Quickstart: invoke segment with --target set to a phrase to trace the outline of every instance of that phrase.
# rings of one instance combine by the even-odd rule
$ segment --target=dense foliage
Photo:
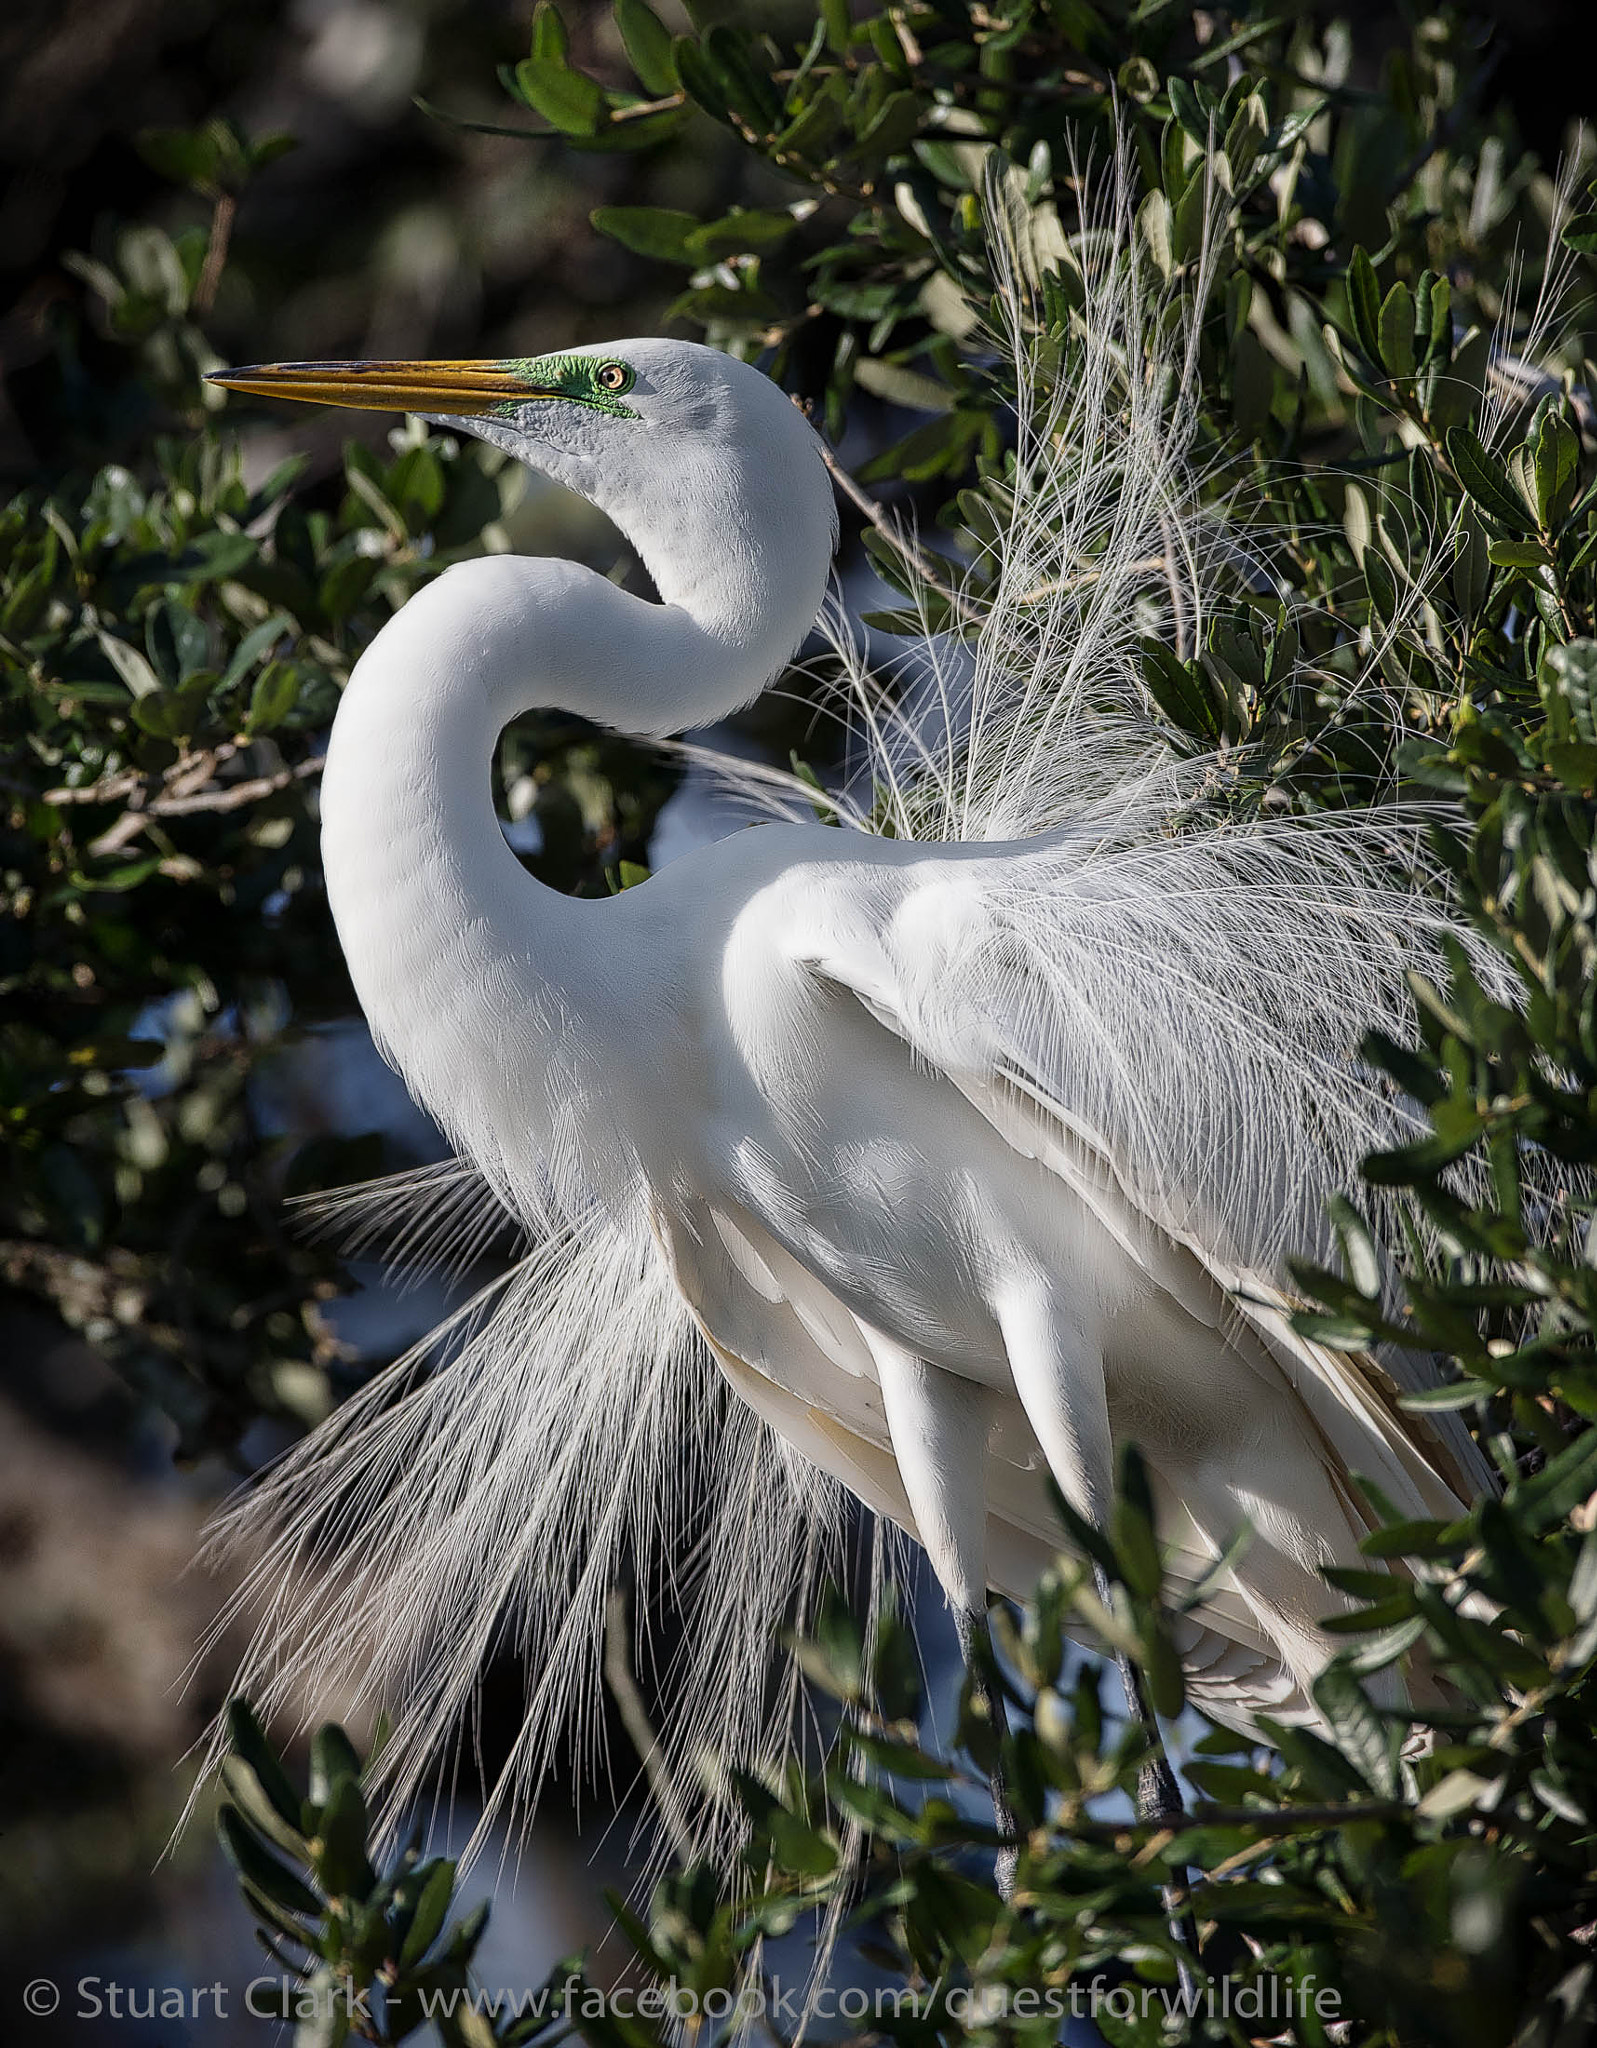
[[[413,588],[465,554],[507,545],[500,522],[526,480],[491,449],[400,425],[382,454],[347,443],[338,488],[295,493],[305,461],[290,457],[250,487],[204,371],[218,364],[198,325],[226,212],[204,229],[123,228],[112,259],[79,264],[127,358],[127,387],[104,393],[106,408],[159,401],[167,431],[149,433],[137,471],[117,461],[22,494],[0,513],[0,711],[5,749],[4,921],[0,923],[0,1093],[10,1136],[0,1186],[0,1272],[88,1334],[176,1423],[183,1455],[230,1449],[259,1413],[314,1420],[347,1379],[322,1307],[339,1286],[329,1256],[287,1225],[283,1197],[358,1178],[384,1164],[381,1139],[275,1128],[268,1082],[281,1051],[309,1028],[353,1009],[320,890],[313,790],[338,693],[359,650]],[[670,773],[631,755],[569,721],[546,720],[507,738],[502,775],[513,816],[538,816],[541,873],[558,887],[602,889],[622,858],[640,857]],[[151,157],[227,194],[273,153],[218,124],[210,132],[148,137]]]
[[[1479,38],[1445,9],[1371,47],[1312,14],[1065,1],[821,8],[799,35],[711,17],[674,39],[642,0],[616,0],[629,77],[545,3],[506,86],[535,149],[677,151],[716,131],[750,158],[750,204],[708,219],[666,206],[602,206],[593,227],[679,277],[678,323],[769,364],[834,436],[862,422],[881,443],[848,492],[881,573],[957,630],[1004,514],[1008,401],[980,323],[995,284],[980,195],[995,170],[1050,268],[1038,313],[1062,377],[1070,375],[1078,164],[1130,136],[1145,262],[1199,328],[1200,462],[1249,538],[1227,607],[1145,655],[1147,691],[1182,746],[1226,751],[1241,801],[1320,807],[1396,787],[1452,800],[1434,842],[1505,983],[1456,955],[1448,987],[1417,986],[1414,1041],[1366,1048],[1428,1115],[1428,1139],[1375,1160],[1338,1210],[1342,1270],[1300,1270],[1306,1326],[1331,1343],[1420,1342],[1456,1363],[1439,1401],[1469,1409],[1506,1482],[1457,1526],[1393,1524],[1337,1583],[1365,1603],[1317,1693],[1331,1736],[1279,1730],[1274,1753],[1216,1733],[1190,1768],[1191,1826],[1156,1835],[1121,1818],[1140,1754],[1061,1631],[1071,1609],[1138,1654],[1167,1718],[1183,1705],[1134,1458],[1106,1565],[1114,1611],[1066,1564],[1000,1633],[1015,1729],[1004,1758],[1026,1833],[1013,1903],[990,1886],[991,1832],[968,1815],[994,1741],[979,1698],[967,1698],[955,1752],[923,1748],[916,1663],[893,1617],[865,1645],[839,1609],[804,1660],[843,1715],[840,1751],[817,1775],[747,1787],[751,1883],[734,1893],[700,1869],[669,1878],[633,1932],[644,1973],[704,1993],[758,1983],[762,1941],[828,1906],[852,1913],[888,1981],[925,1994],[870,2026],[906,2041],[1057,2033],[1061,2016],[1090,2011],[1110,2041],[1325,2041],[1555,2044],[1583,2038],[1596,2000],[1592,1667],[1597,1645],[1597,1296],[1579,1191],[1597,1152],[1597,445],[1590,291],[1597,199],[1567,205],[1486,102]],[[211,239],[134,228],[92,285],[173,427],[131,467],[52,479],[0,523],[7,771],[4,1269],[101,1341],[177,1417],[187,1449],[228,1446],[263,1408],[312,1413],[339,1381],[320,1315],[337,1269],[282,1230],[283,1189],[350,1177],[356,1161],[323,1145],[291,1163],[257,1113],[251,1079],[291,1032],[346,1007],[317,886],[311,808],[320,739],[350,661],[393,604],[455,554],[494,541],[512,479],[480,450],[399,429],[388,460],[351,449],[339,491],[303,503],[290,470],[250,486],[199,381]],[[253,1907],[294,1959],[372,1995],[304,2021],[308,2037],[397,2039],[424,2017],[418,1990],[466,1986],[478,1926],[450,1924],[451,1866],[371,1857],[353,1753],[325,1734],[304,1804],[241,1711],[224,1833]],[[643,849],[664,782],[638,755],[559,727],[517,736],[514,778],[539,792],[544,874],[589,889]],[[1402,1655],[1423,1655],[1453,1681],[1453,1704],[1415,1718],[1374,1705],[1367,1681]],[[249,170],[249,145],[215,137],[158,143],[164,163],[217,198]],[[1427,1220],[1440,1252],[1399,1244],[1396,1297],[1381,1294],[1375,1195]],[[444,2040],[530,2040],[555,2021],[459,2011],[431,2019]],[[669,2024],[577,2003],[570,2021],[607,2045],[663,2039]],[[1197,1947],[1171,1935],[1162,1888],[1191,1873]],[[927,538],[906,554],[876,499],[912,502]],[[1452,1167],[1484,1167],[1468,1198]]]

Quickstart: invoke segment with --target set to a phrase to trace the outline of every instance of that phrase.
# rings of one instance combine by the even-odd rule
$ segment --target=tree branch
[[[325,757],[318,755],[267,776],[196,789],[186,779],[180,788],[175,777],[164,784],[164,793],[141,803],[135,801],[112,826],[88,844],[87,852],[98,857],[119,851],[136,837],[151,819],[234,811],[245,807],[322,772]]]
[[[63,806],[126,802],[122,816],[90,842],[87,850],[98,858],[119,851],[136,837],[149,819],[238,810],[320,773],[325,759],[320,754],[266,775],[216,785],[215,772],[243,750],[237,743],[227,742],[175,762],[159,779],[128,769],[86,786],[62,786],[44,791],[43,802]]]
[[[980,617],[971,611],[958,591],[941,579],[917,545],[874,499],[869,496],[823,442],[822,457],[836,485],[872,526],[902,554],[923,582],[945,600],[967,624],[980,624]]]
[[[680,1863],[686,1868],[693,1862],[694,1844],[682,1810],[682,1804],[631,1669],[627,1653],[628,1603],[626,1592],[617,1585],[606,1597],[603,1661],[604,1679],[615,1701],[627,1733],[639,1757],[642,1770]]]
[[[210,236],[204,264],[193,295],[192,308],[197,315],[204,316],[210,312],[227,258],[237,203],[233,193],[222,191],[215,198]]]

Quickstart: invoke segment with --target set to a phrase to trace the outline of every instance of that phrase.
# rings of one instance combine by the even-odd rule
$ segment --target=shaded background
[[[706,216],[774,195],[764,172],[707,122],[668,148],[629,158],[473,133],[416,109],[414,95],[466,120],[525,125],[494,82],[495,67],[525,54],[530,7],[479,0],[305,0],[244,8],[214,0],[27,0],[0,23],[0,470],[9,484],[135,449],[152,428],[135,395],[118,398],[112,348],[68,253],[107,250],[120,222],[150,218],[174,228],[205,217],[205,203],[158,178],[133,145],[139,131],[230,114],[251,135],[287,130],[298,142],[245,195],[207,333],[226,358],[523,354],[663,327],[671,289],[660,271],[591,232],[587,213],[601,203],[677,205]],[[160,1860],[188,1782],[180,1758],[217,1702],[232,1656],[227,1644],[180,1690],[220,1595],[187,1567],[205,1511],[233,1476],[216,1461],[177,1471],[170,1426],[81,1341],[19,1294],[0,1294],[0,1965],[0,2032],[16,2023],[11,1978],[103,1976],[146,1987],[245,1980],[257,1967],[246,1921],[201,1825]],[[558,1955],[602,1933],[601,1881],[625,1875],[632,1811],[601,1783],[585,1788],[586,1835],[552,1797],[514,1885],[501,1883],[484,1980],[532,1983]],[[262,1112],[302,1135],[385,1129],[401,1152],[424,1157],[435,1143],[354,1023],[326,1019],[275,1077]],[[1500,8],[1503,53],[1495,79],[1528,140],[1551,156],[1588,79],[1578,57],[1587,6]],[[436,1315],[437,1296],[389,1297],[367,1271],[368,1291],[329,1312],[331,1339],[380,1360]],[[540,487],[529,491],[510,521],[513,544],[576,553],[608,569],[619,544],[588,510]],[[351,432],[381,443],[389,422],[310,412],[255,430],[248,461],[258,474],[290,448],[309,448],[326,474]],[[241,2024],[105,2017],[105,2038],[127,2043],[231,2038]],[[608,6],[565,5],[579,59],[622,77]],[[715,825],[692,791],[672,796],[651,841],[657,858]],[[1354,8],[1361,66],[1377,65],[1392,12]],[[491,1688],[486,1749],[504,1738],[515,1687]],[[92,2037],[68,1996],[62,2016],[28,2039]],[[331,956],[329,1011],[349,1004]],[[733,10],[781,23],[780,9]]]
[[[216,0],[26,0],[0,22],[0,469],[7,487],[134,453],[155,426],[137,391],[112,402],[126,363],[67,256],[109,254],[122,223],[150,219],[172,231],[207,218],[206,202],[158,177],[134,144],[139,132],[230,115],[252,137],[281,129],[297,141],[244,195],[207,333],[224,357],[520,354],[662,326],[671,278],[590,231],[589,210],[637,199],[715,212],[741,193],[748,165],[718,134],[630,159],[474,134],[417,110],[414,94],[464,117],[529,126],[495,83],[495,67],[525,55],[531,7],[455,0],[302,0],[243,8]],[[141,1988],[244,1981],[266,1965],[203,1819],[162,1858],[191,1775],[180,1760],[219,1701],[236,1640],[188,1671],[223,1590],[189,1567],[203,1517],[236,1476],[215,1459],[178,1471],[170,1424],[44,1308],[0,1287],[0,1980],[0,2037],[173,2041],[233,2038],[250,2020],[217,2025],[212,2004],[191,2019],[78,2018],[71,1989],[55,2021],[20,2021],[16,1987],[35,1976],[115,1978]],[[603,1882],[627,1879],[632,1755],[618,1733],[616,1783],[557,1787],[511,1884],[485,1859],[479,1889],[498,1893],[484,1979],[535,1984],[558,1957],[604,1933]],[[297,1137],[383,1130],[392,1164],[440,1149],[356,1021],[333,1019],[256,1083],[258,1117]],[[381,1362],[438,1317],[438,1290],[398,1297],[365,1267],[365,1292],[329,1310],[330,1342]],[[381,447],[392,420],[311,412],[254,430],[245,459],[256,476],[295,448],[330,478],[352,432]],[[515,513],[513,544],[582,555],[608,570],[619,546],[597,515],[551,488],[533,487]],[[625,76],[608,8],[566,7],[577,51]],[[512,1725],[518,1688],[512,1677],[488,1692],[487,1757]],[[680,804],[667,821],[679,846],[700,835],[705,822]],[[329,1009],[353,1010],[335,950],[328,959]],[[243,1445],[250,1461],[275,1448],[263,1429]],[[563,1800],[582,1790],[583,1841]]]

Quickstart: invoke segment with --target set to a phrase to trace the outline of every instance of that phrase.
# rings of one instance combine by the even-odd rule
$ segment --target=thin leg
[[[1001,1740],[1007,1729],[1001,1693],[993,1679],[994,1663],[986,1612],[986,1518],[985,1463],[991,1420],[991,1394],[986,1388],[930,1365],[875,1331],[865,1332],[877,1370],[894,1453],[920,1538],[953,1612],[964,1661],[986,1701],[994,1730]],[[997,1828],[1012,1838],[1016,1828],[1000,1768],[990,1778]],[[1001,1850],[994,1869],[1000,1893],[1007,1899],[1013,1891],[1016,1851]]]
[[[1113,1492],[1113,1452],[1103,1360],[1096,1346],[1060,1317],[1044,1282],[1018,1282],[1000,1306],[1000,1321],[1014,1387],[1057,1483],[1074,1510],[1098,1530],[1107,1530]],[[1139,1817],[1146,1820],[1178,1816],[1182,1811],[1175,1777],[1163,1755],[1162,1741],[1138,1671],[1128,1656],[1117,1656],[1130,1710],[1150,1740],[1152,1755],[1139,1784]],[[1110,1586],[1102,1567],[1093,1565],[1099,1596],[1106,1606],[1111,1604]]]
[[[1113,1453],[1103,1359],[1095,1344],[1059,1316],[1044,1282],[1019,1282],[1000,1306],[1000,1320],[1011,1374],[1019,1398],[1060,1489],[1075,1511],[1098,1530],[1107,1530],[1113,1493]],[[1139,1775],[1137,1806],[1139,1821],[1174,1826],[1185,1816],[1179,1788],[1138,1668],[1128,1655],[1116,1654],[1130,1711],[1149,1740],[1150,1756]],[[1163,1894],[1176,1939],[1196,1954],[1196,1936],[1188,1903],[1189,1882],[1185,1871],[1178,1871]],[[1100,1599],[1109,1606],[1111,1590],[1105,1572],[1093,1566]],[[1185,1987],[1191,1973],[1183,1964],[1182,1981]]]
[[[1001,1687],[997,1684],[989,1622],[985,1610],[955,1609],[955,1622],[964,1663],[987,1705],[993,1731],[999,1748],[1009,1731]],[[997,1831],[1010,1838],[1011,1846],[1000,1849],[995,1859],[994,1876],[999,1894],[1007,1903],[1013,1896],[1018,1858],[1018,1827],[1009,1801],[1000,1752],[989,1778]]]
[[[1139,1666],[1123,1651],[1115,1653],[1129,1709],[1150,1744],[1150,1754],[1138,1773],[1137,1816],[1142,1824],[1174,1829],[1187,1819],[1177,1780],[1165,1752],[1161,1729],[1148,1697]],[[1190,1902],[1190,1873],[1181,1865],[1172,1870],[1171,1882],[1161,1889],[1169,1927],[1178,1945],[1194,1957],[1198,1952],[1196,1925]],[[1196,1978],[1188,1962],[1178,1958],[1179,1979],[1184,1997],[1196,1995]],[[1098,1597],[1109,1606],[1112,1591],[1102,1566],[1093,1565]]]
[[[1165,1754],[1157,1718],[1149,1702],[1140,1669],[1127,1652],[1116,1651],[1116,1660],[1130,1712],[1150,1744],[1150,1754],[1139,1774],[1137,1803],[1138,1819],[1144,1823],[1176,1825],[1187,1818],[1175,1774]],[[1099,1599],[1108,1607],[1112,1597],[1108,1578],[1101,1565],[1092,1567]]]

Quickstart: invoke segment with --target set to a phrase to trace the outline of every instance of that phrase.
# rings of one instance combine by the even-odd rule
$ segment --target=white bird
[[[935,642],[916,720],[860,688],[877,816],[764,824],[711,845],[607,901],[573,901],[535,883],[506,844],[490,793],[496,739],[518,713],[556,708],[641,737],[704,726],[746,704],[782,672],[822,610],[837,523],[819,441],[801,413],[756,368],[695,344],[645,338],[519,362],[276,364],[218,378],[239,392],[411,411],[479,435],[602,507],[649,568],[658,604],[567,561],[496,555],[451,567],[411,598],[359,659],[336,716],[321,792],[325,876],[341,944],[375,1039],[469,1165],[430,1180],[437,1216],[406,1227],[432,1249],[476,1225],[478,1189],[521,1221],[533,1249],[440,1339],[349,1402],[230,1514],[229,1538],[267,1547],[249,1589],[267,1610],[244,1681],[265,1704],[334,1681],[382,1691],[398,1723],[384,1761],[402,1798],[465,1706],[485,1653],[514,1627],[533,1673],[525,1732],[499,1791],[531,1796],[572,1697],[590,1714],[604,1596],[620,1567],[690,1537],[699,1577],[675,1754],[759,1752],[769,1631],[850,1494],[923,1545],[969,1644],[993,1590],[1024,1599],[1061,1543],[1045,1475],[1090,1522],[1106,1523],[1117,1441],[1140,1443],[1176,1593],[1200,1584],[1245,1525],[1253,1537],[1176,1630],[1192,1699],[1221,1722],[1315,1721],[1310,1686],[1332,1650],[1325,1565],[1353,1563],[1374,1516],[1354,1476],[1371,1478],[1402,1515],[1454,1517],[1489,1477],[1458,1416],[1403,1412],[1396,1391],[1428,1377],[1420,1361],[1348,1356],[1293,1334],[1282,1255],[1324,1245],[1324,1198],[1413,1122],[1355,1057],[1365,1028],[1403,1029],[1405,968],[1428,956],[1445,914],[1385,865],[1389,817],[1251,818],[1228,800],[1231,765],[1182,757],[1146,711],[1133,649],[1178,580],[1188,619],[1203,606],[1210,542],[1183,489],[1192,361],[1149,361],[1124,242],[1097,254],[1063,382],[1025,398],[997,591],[965,679]],[[710,1508],[684,1533],[690,1470],[709,1475]]]

